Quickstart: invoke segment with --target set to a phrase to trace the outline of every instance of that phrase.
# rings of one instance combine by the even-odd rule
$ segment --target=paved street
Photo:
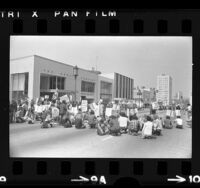
[[[179,129],[173,128],[172,130],[164,129],[162,136],[158,136],[154,139],[142,139],[141,135],[137,136],[133,136],[125,134],[121,136],[112,136],[108,135],[102,136],[98,136],[95,129],[88,129],[79,130],[74,128],[64,128],[59,125],[53,128],[45,129],[41,129],[39,123],[31,124],[22,123],[24,124],[10,124],[10,157],[54,157],[61,158],[59,157],[67,158],[73,157],[80,158],[84,157],[89,158],[96,158],[100,157],[111,158],[191,158],[192,138],[192,129],[186,126],[184,122],[184,129]],[[159,112],[159,116],[163,116],[166,112]]]

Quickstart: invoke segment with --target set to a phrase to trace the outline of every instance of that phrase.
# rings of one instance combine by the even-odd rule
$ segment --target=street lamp
[[[76,82],[78,74],[78,69],[77,65],[73,67],[73,73],[75,80],[75,103],[76,101]]]

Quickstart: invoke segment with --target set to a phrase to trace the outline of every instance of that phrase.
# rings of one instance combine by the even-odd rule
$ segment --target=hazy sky
[[[65,63],[78,66],[87,69],[96,68],[103,73],[117,72],[124,75],[134,78],[135,86],[156,87],[156,76],[163,73],[170,75],[173,80],[173,97],[177,91],[182,91],[184,96],[187,98],[192,90],[192,37],[123,37],[97,36],[99,37],[87,36],[12,36],[10,42],[10,59],[34,54]]]

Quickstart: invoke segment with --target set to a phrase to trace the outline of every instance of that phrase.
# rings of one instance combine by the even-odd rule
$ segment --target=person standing
[[[60,118],[60,123],[62,126],[63,121],[63,117],[66,113],[67,109],[66,102],[64,99],[60,105],[60,111],[59,109]]]

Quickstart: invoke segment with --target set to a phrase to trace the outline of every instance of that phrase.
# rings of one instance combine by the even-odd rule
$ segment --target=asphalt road
[[[88,128],[80,130],[73,128],[65,128],[59,125],[55,127],[47,129],[41,129],[39,123],[32,124],[10,124],[10,157],[35,157],[46,158],[50,157],[63,158],[135,158],[190,158],[192,151],[192,129],[186,126],[185,120],[184,122],[184,129],[178,129],[174,128],[170,130],[165,128],[162,132],[163,136],[158,136],[154,139],[142,139],[141,135],[133,136],[127,134],[123,134],[120,136],[114,136],[108,135],[102,136],[98,136],[95,129],[90,129]],[[160,111],[158,115],[162,116],[166,113]],[[139,112],[140,115],[144,113]]]

